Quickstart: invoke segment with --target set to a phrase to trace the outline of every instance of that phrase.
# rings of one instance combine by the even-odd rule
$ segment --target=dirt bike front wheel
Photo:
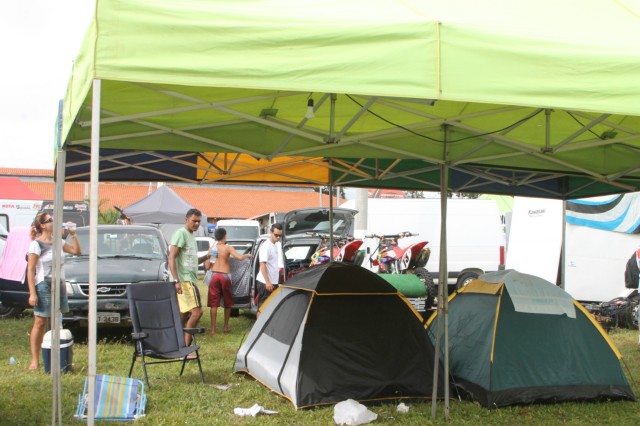
[[[429,310],[433,306],[435,298],[437,291],[435,285],[431,276],[429,272],[424,268],[415,268],[413,272],[423,283],[426,291],[425,310]]]

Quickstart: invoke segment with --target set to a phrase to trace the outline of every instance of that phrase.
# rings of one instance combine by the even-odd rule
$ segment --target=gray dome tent
[[[430,398],[432,394],[434,349],[427,337],[420,316],[397,290],[377,275],[359,266],[335,262],[307,269],[279,287],[265,303],[262,312],[236,356],[235,371],[248,373],[272,390],[290,400],[296,408],[335,403],[348,399],[363,401],[408,398]],[[438,390],[443,390],[443,373],[440,369]]]

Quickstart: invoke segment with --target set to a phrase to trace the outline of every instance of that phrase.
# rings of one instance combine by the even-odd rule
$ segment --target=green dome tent
[[[299,274],[279,287],[263,305],[263,310],[236,356],[235,371],[247,373],[275,392],[290,400],[296,408],[335,403],[348,399],[363,401],[409,398],[431,398],[433,381],[434,347],[426,336],[420,316],[397,290],[377,275],[359,266],[334,262],[309,269]],[[440,396],[443,388],[443,371],[438,372]]]
[[[588,312],[564,290],[540,278],[512,270],[487,273],[450,297],[449,305],[449,343],[450,371],[456,386],[462,394],[489,408],[518,404],[583,400],[636,400],[620,364],[621,355],[605,332]],[[435,342],[435,313],[427,323],[428,333]]]

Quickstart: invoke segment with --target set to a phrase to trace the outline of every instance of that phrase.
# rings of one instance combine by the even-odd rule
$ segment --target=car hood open
[[[329,208],[306,208],[302,209],[293,210],[285,214],[283,222],[283,231],[285,239],[294,236],[307,236],[309,232],[329,234],[330,230],[329,219]],[[344,208],[333,208],[333,225],[334,237],[339,238],[344,238],[349,236],[353,236],[354,226],[354,218],[358,211]]]

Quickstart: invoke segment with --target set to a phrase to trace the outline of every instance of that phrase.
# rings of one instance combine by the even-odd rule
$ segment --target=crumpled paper
[[[263,407],[255,403],[252,407],[248,408],[240,408],[238,407],[234,408],[234,413],[239,416],[251,416],[255,417],[258,413],[269,414],[277,414],[277,411],[267,410]]]
[[[337,425],[347,425],[354,426],[369,423],[377,419],[377,414],[370,411],[363,405],[352,399],[348,399],[337,404],[334,408],[334,420]]]

